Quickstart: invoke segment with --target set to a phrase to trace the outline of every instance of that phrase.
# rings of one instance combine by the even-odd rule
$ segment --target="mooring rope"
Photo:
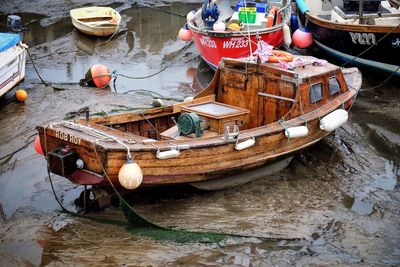
[[[17,153],[27,148],[29,145],[30,144],[34,142],[34,138],[33,140],[29,140],[33,137],[37,135],[37,133],[34,134],[30,135],[26,140],[24,145],[10,153],[4,156],[0,157],[0,161],[1,161],[5,160],[3,161],[7,162]]]

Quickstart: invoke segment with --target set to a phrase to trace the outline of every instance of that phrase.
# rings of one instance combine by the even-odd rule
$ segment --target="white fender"
[[[168,159],[175,158],[180,155],[180,151],[175,149],[170,149],[172,150],[162,151],[162,152],[158,150],[156,154],[156,157],[159,159]]]
[[[287,138],[294,138],[307,136],[308,132],[308,128],[305,126],[299,126],[295,127],[290,127],[285,130],[285,134]]]
[[[290,46],[292,42],[292,39],[290,30],[289,26],[285,23],[283,26],[283,32],[284,42],[287,47],[291,47]]]
[[[255,140],[256,139],[253,138],[249,139],[240,143],[236,143],[235,148],[237,150],[242,150],[250,147],[254,145],[255,144]]]
[[[337,109],[329,114],[322,118],[320,122],[320,129],[325,131],[330,132],[336,129],[344,124],[348,119],[348,113],[346,110],[342,109]]]

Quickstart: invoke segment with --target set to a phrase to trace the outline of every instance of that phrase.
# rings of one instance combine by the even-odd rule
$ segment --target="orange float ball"
[[[42,149],[39,136],[37,136],[34,141],[34,148],[37,153],[41,155],[44,155],[44,153]]]
[[[99,88],[103,88],[107,86],[111,80],[112,79],[111,72],[105,65],[101,64],[96,64],[91,67],[87,72],[85,76],[85,79],[88,85],[91,86]]]
[[[28,97],[27,93],[26,91],[22,89],[18,89],[15,94],[16,99],[20,102],[25,102],[25,101]]]

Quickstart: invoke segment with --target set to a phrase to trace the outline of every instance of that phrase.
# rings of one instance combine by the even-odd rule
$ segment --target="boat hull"
[[[208,34],[200,32],[194,34],[194,41],[201,56],[208,65],[215,70],[220,62],[221,58],[238,58],[247,57],[253,53],[257,48],[258,38],[275,47],[280,47],[283,43],[283,33],[282,28],[277,28],[274,30],[263,33],[256,33],[252,32],[251,34],[235,35],[231,36],[222,34]],[[251,42],[248,41],[250,35]]]
[[[102,37],[111,35],[117,31],[121,20],[121,17],[119,13],[113,9],[108,7],[88,7],[86,8],[80,8],[72,10],[70,12],[72,23],[80,32],[90,35]]]
[[[312,33],[316,45],[326,52],[344,62],[349,62],[349,65],[359,65],[391,73],[400,76],[400,70],[399,66],[400,58],[400,28],[364,25],[349,25],[341,23],[336,23],[321,19],[306,12],[304,21],[307,21],[307,26]]]
[[[25,78],[26,49],[21,45],[15,45],[4,51],[0,52],[0,56],[2,59],[0,63],[0,97],[7,93],[9,91]]]
[[[77,184],[109,187],[114,184],[121,188],[118,177],[121,168],[130,157],[140,166],[143,176],[140,186],[157,186],[212,181],[223,176],[225,181],[247,171],[267,165],[273,166],[276,162],[289,157],[298,151],[319,141],[341,124],[335,124],[328,130],[321,126],[320,119],[329,115],[340,118],[332,114],[338,109],[343,108],[348,109],[361,86],[361,75],[357,69],[342,69],[326,62],[322,65],[308,64],[299,66],[297,72],[282,69],[279,64],[269,63],[259,64],[241,60],[223,59],[210,85],[189,102],[183,102],[164,107],[149,109],[139,113],[127,113],[95,117],[88,120],[81,119],[75,122],[61,122],[37,127],[43,151],[47,155],[50,171],[67,178]],[[175,117],[186,118],[191,110],[195,110],[203,122],[204,131],[197,136],[198,131],[194,134],[182,134],[174,121]],[[310,76],[314,85],[319,83],[319,98],[311,99]],[[292,130],[301,127],[307,127],[307,133],[290,137],[288,126]],[[328,82],[333,84],[334,91],[325,86]],[[314,58],[302,56],[305,62]],[[245,183],[247,179],[239,179]]]

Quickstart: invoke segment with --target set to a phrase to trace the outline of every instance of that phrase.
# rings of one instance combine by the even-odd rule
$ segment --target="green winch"
[[[193,133],[195,133],[196,138],[200,138],[203,132],[201,128],[201,122],[202,122],[199,116],[195,113],[191,112],[192,113],[185,113],[181,115],[178,119],[178,126],[179,130],[182,135],[189,135]]]

